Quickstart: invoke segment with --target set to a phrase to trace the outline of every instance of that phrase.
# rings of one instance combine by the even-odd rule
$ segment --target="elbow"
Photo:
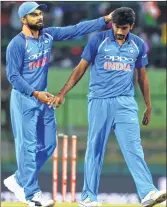
[[[139,83],[143,83],[148,82],[148,80],[147,76],[143,76],[145,77],[138,77],[138,81]]]
[[[138,77],[138,82],[139,84],[143,83],[143,79],[139,78]]]
[[[138,83],[140,86],[141,87],[148,87],[149,86],[149,82],[147,78],[140,78],[139,80],[138,78]]]
[[[18,75],[7,75],[7,78],[9,82],[13,85],[18,79],[19,78]]]

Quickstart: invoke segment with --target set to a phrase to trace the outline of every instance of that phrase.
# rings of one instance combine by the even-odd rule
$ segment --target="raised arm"
[[[50,107],[54,104],[55,107],[57,108],[62,104],[64,103],[64,96],[77,84],[84,74],[89,65],[89,64],[86,60],[82,59],[81,60],[79,64],[78,64],[71,74],[69,78],[62,89],[59,91],[58,95],[53,98],[49,103]]]
[[[47,29],[49,29],[54,40],[54,41],[58,41],[65,40],[73,39],[80,36],[85,35],[98,30],[102,28],[110,21],[111,21],[112,15],[112,13],[104,17],[99,18],[94,20],[86,21],[80,23],[73,26],[61,27],[51,27]]]

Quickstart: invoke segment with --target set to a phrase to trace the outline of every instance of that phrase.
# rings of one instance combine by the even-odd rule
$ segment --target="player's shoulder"
[[[136,44],[140,45],[144,44],[144,40],[138,36],[132,33],[130,33],[130,37],[132,41],[133,40]]]
[[[45,28],[42,30],[43,34],[46,33],[51,33],[53,29],[53,27],[49,27]],[[54,28],[56,28],[55,26]]]
[[[9,43],[7,48],[9,49],[10,48],[15,48],[15,50],[18,46],[20,48],[25,47],[25,37],[23,33],[20,33],[14,37]]]
[[[60,30],[58,29],[62,27],[46,27],[48,28],[44,28],[42,31],[43,34],[47,34],[46,33],[52,36],[56,33],[60,32],[58,31]]]

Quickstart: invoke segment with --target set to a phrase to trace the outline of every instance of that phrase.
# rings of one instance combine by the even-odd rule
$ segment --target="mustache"
[[[117,34],[115,35],[118,37],[125,37],[125,35]]]
[[[121,40],[125,38],[125,35],[117,34],[116,33],[116,37],[117,39],[121,39]]]

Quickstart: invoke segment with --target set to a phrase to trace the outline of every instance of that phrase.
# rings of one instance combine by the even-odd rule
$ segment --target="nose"
[[[118,34],[122,35],[123,34],[122,29],[118,28],[117,33]]]
[[[43,18],[39,18],[38,21],[39,22],[43,22]]]
[[[43,15],[42,14],[40,15],[38,20],[41,21],[43,21]]]

